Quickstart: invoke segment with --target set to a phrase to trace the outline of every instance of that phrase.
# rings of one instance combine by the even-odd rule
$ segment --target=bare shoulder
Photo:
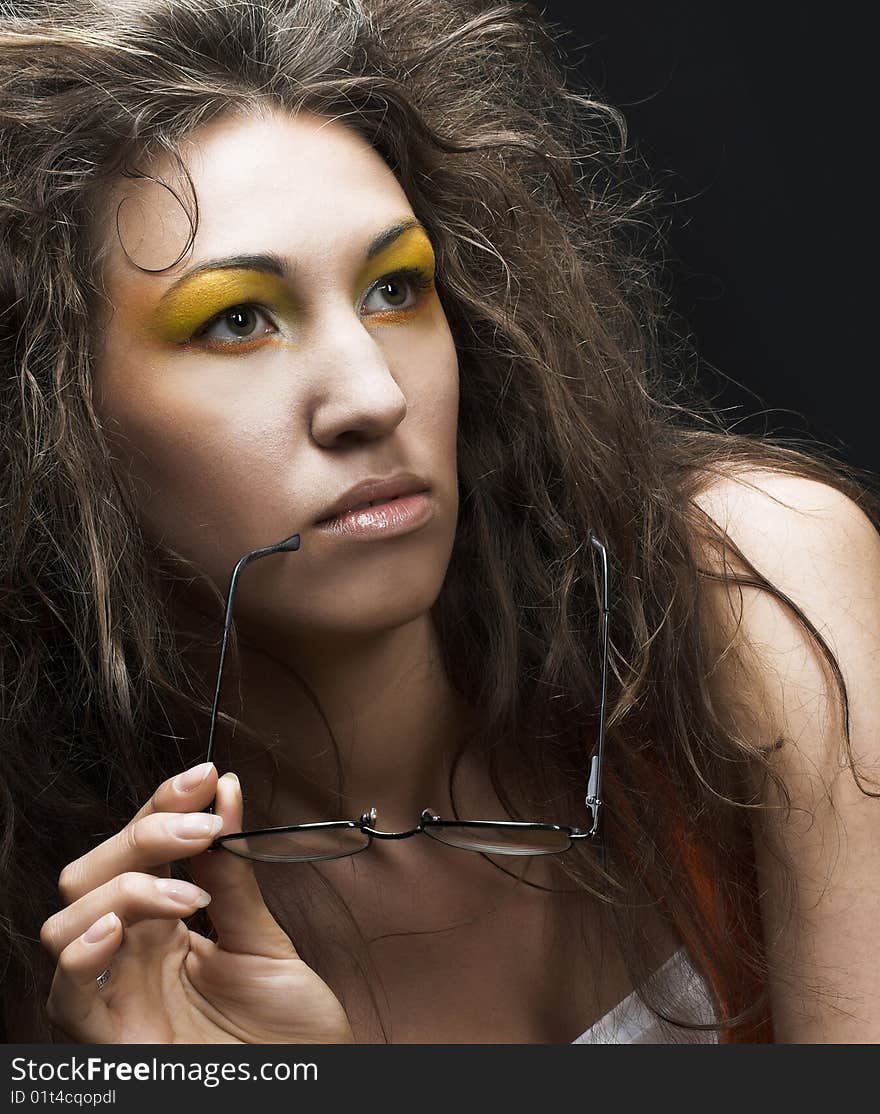
[[[760,551],[765,560],[774,558],[786,569],[806,563],[800,549],[805,545],[812,550],[837,543],[845,551],[851,543],[872,548],[880,541],[876,530],[865,513],[850,497],[831,485],[811,478],[764,469],[739,467],[728,469],[707,482],[696,499],[697,504],[718,523],[728,529],[732,528],[747,548]]]
[[[838,659],[846,681],[857,689],[877,667],[877,639],[880,626],[880,535],[864,511],[839,488],[808,478],[750,467],[713,478],[694,500],[702,511],[721,527],[759,573],[801,610]],[[710,579],[705,582],[706,638],[719,655],[730,645],[747,644],[749,655],[762,666],[749,683],[759,683],[761,692],[749,692],[752,702],[759,702],[768,733],[801,736],[807,718],[815,715],[832,679],[826,659],[782,599],[764,590]],[[697,538],[693,540],[700,566],[719,576],[725,569],[716,549]],[[716,679],[719,690],[737,686],[746,679],[735,673],[736,655],[731,655],[731,675],[721,669]],[[748,577],[748,571],[734,559],[727,570]]]
[[[858,504],[832,486],[808,479],[754,470],[713,480],[694,502],[726,531],[754,568],[799,609],[833,654],[840,677],[783,600],[757,587],[732,587],[707,579],[704,610],[707,644],[717,650],[746,644],[758,666],[746,675],[739,670],[736,652],[723,658],[711,681],[742,740],[763,747],[779,743],[770,760],[789,795],[792,810],[782,809],[768,782],[761,785],[768,811],[755,814],[753,825],[762,894],[761,906],[771,967],[771,997],[777,1042],[880,1042],[880,966],[876,962],[876,928],[880,897],[880,731],[880,684],[880,534]],[[779,850],[789,866],[797,897],[791,908],[788,881],[780,867]],[[702,565],[719,565],[716,552],[699,544],[697,556]],[[840,679],[845,684],[846,703],[841,698]]]

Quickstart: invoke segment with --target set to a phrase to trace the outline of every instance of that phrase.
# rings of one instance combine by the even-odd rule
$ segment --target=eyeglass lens
[[[334,859],[358,853],[368,847],[370,836],[357,827],[341,826],[289,832],[254,834],[221,841],[225,849],[241,857],[268,862],[302,862]],[[499,826],[435,824],[428,822],[423,827],[424,833],[449,846],[495,855],[529,855],[552,854],[567,850],[572,843],[566,831],[531,829],[518,829]]]
[[[535,829],[518,829],[501,826],[491,827],[460,825],[434,825],[426,822],[423,831],[434,839],[451,846],[498,855],[552,854],[567,850],[571,843],[568,833],[564,831]]]
[[[221,841],[224,848],[240,857],[269,862],[300,862],[332,859],[351,855],[363,850],[369,845],[370,837],[356,826],[340,826],[299,831],[261,834],[249,834],[243,837]]]

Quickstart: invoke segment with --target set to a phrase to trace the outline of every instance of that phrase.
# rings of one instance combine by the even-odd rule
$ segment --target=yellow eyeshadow
[[[181,343],[189,339],[196,330],[207,323],[213,316],[234,305],[253,302],[266,304],[282,313],[293,313],[296,305],[280,278],[255,270],[230,269],[206,272],[195,276],[167,297],[149,318],[149,328],[164,340],[174,343]]]
[[[416,268],[425,272],[428,277],[433,276],[435,267],[435,257],[430,241],[420,228],[415,227],[402,234],[399,238],[369,261],[361,274],[358,284],[358,295],[375,280],[396,270],[408,268]]]
[[[263,304],[281,314],[296,315],[297,303],[281,278],[261,271],[236,268],[220,269],[196,274],[165,296],[154,310],[146,315],[144,324],[148,332],[166,342],[180,344],[189,340],[197,330],[208,324],[212,318],[236,305],[251,303]],[[359,275],[355,292],[355,302],[359,300],[373,282],[398,270],[412,268],[420,270],[430,279],[434,275],[435,259],[430,241],[422,230],[417,227],[408,230],[366,264]],[[383,321],[389,314],[382,314]]]

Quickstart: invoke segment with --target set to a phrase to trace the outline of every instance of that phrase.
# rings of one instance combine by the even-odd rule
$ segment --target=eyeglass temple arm
[[[595,836],[598,831],[602,807],[601,790],[602,763],[604,758],[608,652],[609,618],[610,611],[609,598],[609,582],[607,552],[604,546],[591,529],[589,536],[590,542],[599,552],[601,563],[602,611],[602,648],[601,693],[597,751],[591,758],[590,769],[586,791],[585,804],[592,817],[592,825],[589,832],[590,837]]]
[[[232,620],[235,592],[239,575],[247,564],[279,551],[290,552],[298,550],[300,546],[300,534],[295,534],[280,542],[270,546],[255,550],[241,557],[235,566],[231,575],[227,596],[223,630],[213,705],[212,709],[207,751],[205,761],[212,761],[217,717],[219,706],[226,651]],[[205,811],[213,813],[213,803]]]

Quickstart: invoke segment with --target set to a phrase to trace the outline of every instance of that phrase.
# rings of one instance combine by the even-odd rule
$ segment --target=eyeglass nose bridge
[[[424,829],[421,822],[418,827],[400,832],[385,832],[378,830],[372,826],[376,822],[378,814],[376,808],[372,807],[369,811],[361,815],[360,824],[364,833],[378,839],[404,839],[422,833]]]

